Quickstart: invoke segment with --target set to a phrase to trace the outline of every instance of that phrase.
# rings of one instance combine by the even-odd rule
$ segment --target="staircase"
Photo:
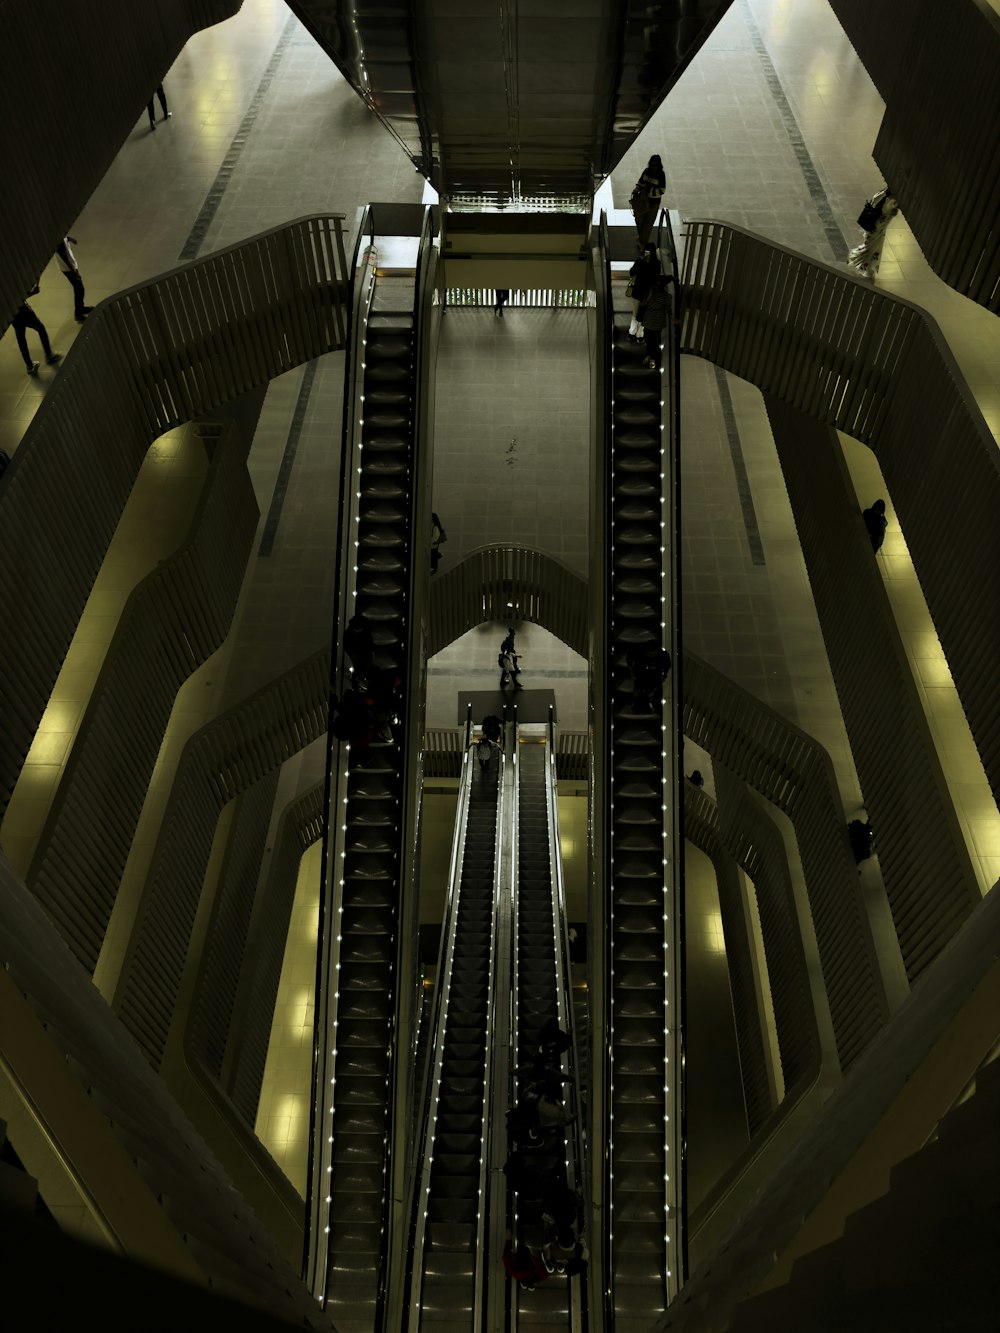
[[[997,1237],[1000,1223],[1000,1059],[980,1069],[973,1097],[953,1109],[940,1123],[938,1137],[892,1168],[887,1194],[848,1216],[842,1237],[797,1259],[789,1282],[739,1303],[728,1326],[732,1333],[850,1330],[854,1333],[890,1333],[906,1331],[995,1330],[998,1325]]]

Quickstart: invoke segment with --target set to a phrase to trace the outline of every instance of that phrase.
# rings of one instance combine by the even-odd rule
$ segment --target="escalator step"
[[[451,1144],[443,1144],[439,1135],[435,1143],[435,1157],[433,1157],[433,1168],[445,1176],[463,1176],[474,1177],[479,1181],[479,1153],[463,1153],[451,1152]]]
[[[335,1165],[334,1170],[335,1188],[334,1195],[353,1194],[381,1194],[384,1186],[383,1172],[381,1163],[367,1163],[351,1157],[348,1162]]]
[[[435,1199],[433,1191],[427,1203],[428,1226],[435,1223],[442,1223],[454,1226],[460,1224],[471,1225],[474,1234],[478,1200],[472,1199],[444,1197]]]
[[[385,1047],[368,1048],[342,1047],[338,1043],[338,1053],[336,1071],[339,1086],[342,1079],[349,1078],[384,1080],[387,1060]]]
[[[482,1107],[481,1098],[476,1104],[475,1099],[468,1099],[471,1105],[469,1110],[461,1111],[453,1109],[443,1112],[439,1109],[436,1132],[449,1135],[452,1141],[457,1143],[460,1136],[475,1136],[478,1141],[482,1128],[480,1112]]]
[[[355,1254],[377,1252],[380,1239],[381,1226],[377,1223],[342,1223],[339,1219],[335,1218],[331,1227],[331,1235],[335,1235],[335,1239],[331,1241],[331,1257],[342,1255],[346,1257]]]
[[[338,1078],[336,1086],[336,1102],[338,1106],[351,1107],[364,1106],[368,1107],[380,1105],[384,1108],[386,1092],[384,1079],[376,1079]]]
[[[463,1111],[470,1099],[476,1098],[481,1101],[483,1093],[483,1080],[482,1071],[469,1075],[458,1075],[448,1078],[443,1074],[440,1089],[440,1107],[445,1110],[452,1108]]]
[[[475,1091],[476,1080],[482,1086],[482,1077],[485,1064],[485,1052],[480,1060],[462,1060],[450,1058],[446,1052],[441,1068],[442,1087],[446,1079],[449,1088],[458,1091]]]
[[[663,1076],[617,1076],[617,1054],[614,1096],[616,1106],[662,1106],[663,1098]],[[614,1044],[617,1052],[618,1044],[616,1039]]]
[[[472,1252],[476,1242],[476,1226],[460,1219],[428,1219],[425,1237],[425,1242],[431,1249],[452,1252]]]
[[[447,1131],[456,1130],[463,1132],[471,1132],[466,1116],[480,1116],[482,1108],[482,1083],[480,1082],[477,1095],[467,1095],[452,1091],[446,1095],[443,1087],[439,1104],[438,1119],[447,1118]],[[478,1129],[481,1125],[477,1118],[474,1127]]]

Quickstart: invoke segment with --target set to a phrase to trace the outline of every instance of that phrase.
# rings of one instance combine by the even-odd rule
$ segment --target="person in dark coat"
[[[376,723],[370,700],[356,690],[350,689],[345,691],[340,701],[339,709],[330,729],[336,738],[359,748],[369,746],[375,738]]]
[[[634,216],[640,249],[648,244],[657,214],[662,205],[662,200],[665,190],[665,175],[660,157],[654,154],[641,174],[630,196],[629,204]]]
[[[495,297],[494,312],[495,316],[502,318],[504,305],[509,301],[510,295],[510,289],[495,289]]]
[[[516,1150],[509,1154],[507,1161],[502,1169],[507,1179],[508,1188],[520,1195],[522,1204],[531,1201],[541,1201],[546,1198],[558,1182],[556,1171],[541,1165],[538,1160],[523,1151]]]
[[[481,726],[481,732],[488,739],[496,744],[500,744],[503,734],[503,723],[501,719],[495,715],[489,714],[482,719]]]
[[[877,499],[871,507],[862,511],[862,516],[872,544],[873,551],[877,552],[882,546],[887,525],[887,520],[885,516],[885,499]]]
[[[662,332],[666,326],[669,316],[668,280],[665,275],[660,274],[655,279],[651,290],[641,313],[647,354],[642,363],[646,368],[656,370],[659,366],[659,357]]]
[[[356,614],[351,617],[343,637],[343,651],[350,660],[355,674],[360,681],[365,681],[373,671],[374,643],[371,628],[362,615]]]
[[[857,865],[869,858],[872,854],[874,846],[874,833],[867,819],[863,821],[856,818],[848,823],[848,834],[852,852]]]
[[[569,1035],[560,1027],[557,1018],[551,1016],[539,1031],[538,1038],[539,1052],[542,1060],[551,1066],[558,1066],[560,1062],[560,1056],[569,1049],[571,1043]]]
[[[632,300],[632,318],[627,335],[630,340],[639,340],[643,338],[643,323],[639,317],[641,308],[646,301],[661,270],[660,262],[655,247],[651,244],[646,246],[629,270],[630,280],[628,291]]]
[[[659,713],[662,699],[662,686],[671,668],[671,658],[669,652],[658,645],[650,645],[630,650],[626,660],[633,682],[632,713]]]

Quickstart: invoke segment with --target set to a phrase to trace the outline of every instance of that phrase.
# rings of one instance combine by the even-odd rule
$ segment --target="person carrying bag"
[[[644,249],[649,241],[657,214],[660,208],[665,190],[665,174],[659,155],[653,155],[640,176],[630,196],[630,207],[634,217],[639,241],[640,250]]]

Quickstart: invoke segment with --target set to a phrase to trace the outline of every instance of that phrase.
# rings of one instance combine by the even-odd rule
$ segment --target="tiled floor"
[[[351,229],[357,207],[367,199],[419,201],[422,179],[279,0],[246,0],[239,16],[194,38],[165,79],[173,117],[150,135],[144,116],[72,229],[90,302],[206,251],[309,211],[341,211]],[[619,207],[651,152],[665,158],[669,202],[687,216],[721,216],[823,260],[840,262],[855,239],[859,204],[881,181],[870,156],[883,105],[824,0],[738,0],[611,178]],[[760,395],[747,384],[692,360],[683,369],[685,634],[690,645],[817,737],[831,752],[848,811],[861,799]],[[452,310],[445,319],[438,400],[435,504],[449,532],[445,568],[473,546],[507,537],[540,547],[586,574],[586,445],[588,403],[582,318],[573,312],[508,312],[502,325],[487,312]],[[252,562],[231,641],[183,688],[140,831],[136,862],[154,836],[166,783],[186,734],[277,671],[327,642],[337,486],[343,357],[336,354],[271,384],[250,462],[261,512],[258,539],[274,539]],[[113,556],[67,661],[65,689],[54,700],[0,839],[23,868],[76,721],[85,683],[97,669],[111,620],[142,560],[160,558],[183,531],[192,502],[182,464],[185,446],[171,438],[154,446],[124,522],[125,556]],[[891,522],[880,560],[985,890],[1000,874],[1000,821],[983,783],[887,497]],[[937,320],[995,434],[1000,434],[1000,338],[996,318],[946,288],[927,267],[902,216],[891,224],[879,286],[925,307]],[[429,723],[453,726],[456,686],[495,669],[495,634],[475,632],[431,662]],[[9,333],[0,341],[0,446],[13,452],[56,370],[28,380]],[[525,665],[556,683],[564,726],[585,727],[586,699],[582,663],[540,631],[524,630]],[[57,348],[69,350],[76,332],[67,284],[50,264],[35,302]],[[292,1087],[268,1079],[267,1136],[274,1152],[293,1154]],[[289,1022],[276,1022],[274,1066],[290,1072],[301,1051],[306,1001],[290,998]],[[885,493],[869,451],[844,441],[860,502]],[[691,987],[712,987],[719,961],[709,948],[692,951]],[[585,848],[585,825],[578,820],[575,844]],[[157,486],[154,507],[145,488],[146,474]],[[287,487],[275,486],[285,459]]]
[[[478,547],[505,542],[538,547],[564,561],[579,577],[588,577],[589,437],[590,396],[585,313],[577,310],[509,309],[501,320],[488,308],[451,308],[445,314],[439,351],[434,468],[434,505],[448,534],[442,571]]]

